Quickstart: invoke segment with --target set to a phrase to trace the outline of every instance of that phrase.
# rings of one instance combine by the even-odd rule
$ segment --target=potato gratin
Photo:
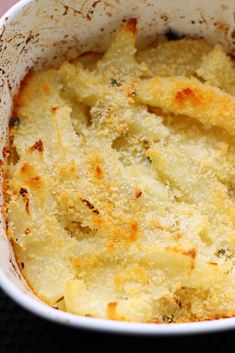
[[[29,74],[24,81],[15,102],[15,111],[10,123],[10,150],[6,209],[9,236],[12,240],[19,265],[25,278],[36,294],[51,306],[80,315],[117,320],[166,323],[203,320],[235,316],[235,65],[220,45],[212,46],[200,39],[182,39],[168,42],[163,36],[152,47],[135,50],[136,20],[128,20],[117,32],[105,54],[89,53],[72,62],[64,62],[60,68]]]

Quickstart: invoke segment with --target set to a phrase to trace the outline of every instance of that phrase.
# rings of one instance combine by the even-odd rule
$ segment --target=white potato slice
[[[235,95],[235,69],[234,64],[231,59],[226,53],[222,46],[216,45],[210,53],[203,58],[201,65],[197,71],[197,75],[203,79],[209,84],[213,86],[217,87],[230,94]]]
[[[118,77],[126,79],[128,75],[129,76],[139,76],[148,71],[145,65],[138,64],[135,57],[136,51],[135,45],[136,39],[137,29],[136,27],[138,22],[134,19],[130,19],[125,23],[117,33],[103,57],[99,62],[96,70],[97,74],[101,75],[105,75],[110,77],[114,76],[115,78]]]
[[[81,101],[89,106],[93,106],[96,102],[98,98],[103,96],[109,92],[109,88],[106,84],[105,86],[106,80],[100,76],[96,76],[89,71],[83,68],[81,64],[73,65],[71,63],[65,62],[60,69],[60,75],[63,82],[67,87],[67,90],[77,97]]]
[[[151,76],[156,76],[154,75],[163,76],[184,76],[190,76],[195,74],[201,63],[204,56],[210,52],[212,48],[205,40],[197,39],[184,38],[176,41],[170,41],[164,42],[160,44],[155,48],[149,48],[138,50],[137,55],[137,60],[140,62],[144,62],[152,72]]]
[[[218,89],[202,83],[195,78],[177,77],[171,77],[167,78],[158,76],[151,79],[140,81],[136,86],[137,101],[147,104],[151,106],[161,108],[163,111],[172,113],[185,115],[198,120],[203,124],[207,126],[217,126],[223,128],[230,134],[234,136],[235,134],[235,117],[234,113],[235,109],[235,98],[232,96]]]
[[[66,283],[65,294],[65,301],[66,309],[70,312],[80,315],[86,316],[90,316],[104,318],[106,317],[106,312],[105,305],[102,301],[102,296],[98,293],[95,295],[87,290],[86,286],[83,280],[71,280]]]

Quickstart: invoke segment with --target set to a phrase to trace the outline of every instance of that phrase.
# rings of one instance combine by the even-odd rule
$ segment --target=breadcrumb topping
[[[11,146],[3,151],[8,160],[7,217],[9,235],[14,243],[15,252],[25,278],[37,295],[50,305],[79,315],[126,321],[166,323],[207,320],[235,316],[235,271],[234,267],[235,245],[235,71],[233,62],[221,46],[213,47],[203,40],[186,38],[174,41],[163,39],[155,46],[136,50],[137,20],[131,19],[117,32],[105,54],[89,53],[72,62],[64,62],[60,68],[30,73],[23,82],[15,103],[14,115],[10,121]]]

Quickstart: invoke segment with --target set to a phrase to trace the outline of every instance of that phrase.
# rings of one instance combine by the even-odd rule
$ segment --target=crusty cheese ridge
[[[136,100],[148,105],[161,108],[163,111],[176,114],[183,114],[195,119],[199,120],[202,124],[221,127],[225,129],[229,134],[235,135],[235,98],[232,96],[221,91],[217,88],[202,83],[195,78],[175,77],[169,77],[165,78],[161,77],[155,77],[148,80],[139,82],[136,87]]]
[[[15,103],[14,115],[10,123],[11,155],[8,166],[7,214],[8,234],[13,243],[19,265],[26,280],[38,296],[53,307],[80,315],[116,320],[165,323],[206,320],[235,316],[235,281],[234,270],[235,240],[235,150],[233,116],[234,97],[218,89],[228,86],[227,75],[224,83],[222,75],[217,81],[204,75],[206,66],[214,57],[213,48],[203,40],[182,39],[173,43],[164,40],[155,48],[136,49],[137,22],[133,19],[126,22],[115,35],[105,54],[89,53],[71,62],[64,62],[60,68],[30,73],[23,82]],[[229,59],[221,47],[219,58],[225,58],[218,67],[228,68]],[[197,80],[199,72],[208,83]],[[167,68],[162,59],[167,53]],[[181,77],[168,76],[180,72]]]

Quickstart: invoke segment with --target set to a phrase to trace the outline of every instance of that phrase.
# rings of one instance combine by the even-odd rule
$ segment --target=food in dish
[[[234,259],[235,249],[235,143],[234,139],[235,85],[235,70],[233,62],[220,45],[212,46],[203,40],[186,38],[168,42],[163,36],[152,46],[137,50],[135,44],[137,32],[135,20],[128,20],[120,29],[104,54],[89,53],[72,62],[64,62],[60,68],[29,73],[23,82],[15,103],[14,113],[10,123],[10,153],[7,172],[6,213],[9,236],[12,240],[19,265],[26,280],[37,295],[53,307],[80,315],[117,320],[164,323],[207,320],[235,315],[235,294]]]

